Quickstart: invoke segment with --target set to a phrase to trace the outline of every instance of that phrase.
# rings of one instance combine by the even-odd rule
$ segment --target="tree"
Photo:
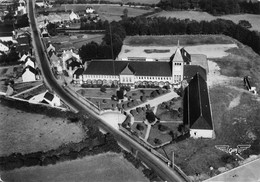
[[[151,111],[147,111],[146,114],[146,118],[150,124],[151,123],[154,122],[156,118],[155,114]]]
[[[144,95],[143,94],[140,98],[141,101],[144,102],[147,100],[146,96]]]
[[[249,21],[245,20],[241,20],[238,22],[238,26],[239,25],[243,27],[248,28],[248,29],[252,27],[252,26]]]
[[[103,84],[100,89],[101,92],[106,92],[106,88]]]

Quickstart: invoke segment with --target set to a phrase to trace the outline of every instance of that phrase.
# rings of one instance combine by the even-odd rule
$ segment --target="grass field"
[[[160,2],[160,0],[106,0],[107,2],[116,3],[124,3],[125,4],[129,3],[133,3],[148,4],[156,4]]]
[[[209,14],[205,12],[191,11],[163,11],[154,15],[150,15],[153,17],[155,16],[162,17],[170,17],[180,19],[192,19],[198,21],[203,21],[201,20],[210,21],[217,19],[218,18],[224,19],[231,20],[235,23],[238,23],[240,19],[241,20],[246,20],[250,22],[252,26],[252,28],[250,29],[260,31],[260,15],[246,14],[232,15],[214,16]]]
[[[74,123],[68,124],[66,119],[58,118],[51,118],[44,115],[28,113],[20,110],[10,108],[4,105],[4,102],[1,101],[0,106],[0,156],[7,156],[13,153],[20,153],[25,154],[40,151],[45,151],[49,150],[54,149],[65,143],[74,142],[78,142],[82,140],[85,136],[84,132],[80,125],[72,124]]]
[[[81,182],[79,181],[100,182],[122,182],[120,181],[129,182],[137,181],[142,182],[148,182],[149,180],[143,176],[144,175],[130,163],[125,159],[123,158],[122,154],[108,153],[92,156],[88,156],[81,159],[70,161],[62,162],[55,165],[51,165],[43,167],[38,166],[36,167],[25,167],[20,169],[16,169],[12,171],[0,172],[2,181],[18,181],[25,182],[42,181],[55,182],[74,181]]]

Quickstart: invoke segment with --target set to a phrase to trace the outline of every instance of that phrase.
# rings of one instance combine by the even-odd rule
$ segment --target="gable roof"
[[[80,78],[78,77],[83,74],[84,70],[84,68],[78,68],[74,73],[73,75],[76,75],[76,78]]]
[[[54,97],[55,96],[51,93],[47,91],[44,96],[44,98],[50,101],[52,101]]]
[[[30,56],[28,56],[25,58],[25,62],[28,62],[26,61],[30,60],[35,63],[36,60],[34,60],[36,59]]]
[[[37,74],[38,74],[36,69],[35,69],[32,67],[28,65],[28,66],[23,69],[22,75],[28,70],[36,75]]]
[[[188,126],[192,129],[213,129],[213,128],[210,105],[208,93],[207,84],[205,80],[197,73],[194,77],[190,82],[188,87],[185,88],[184,97],[184,105],[183,103],[184,111],[184,123],[190,125]]]
[[[30,51],[30,46],[27,44],[20,44],[22,45],[18,45],[16,48],[17,51],[21,53],[28,52]]]
[[[184,74],[183,72],[184,78],[182,79],[187,80],[188,84],[190,82],[197,73],[199,73],[199,74],[206,82],[207,78],[206,70],[200,66],[196,65],[184,65]]]
[[[84,72],[84,74],[91,75],[119,75],[126,66],[129,65],[130,69],[134,70],[136,76],[168,76],[166,77],[172,76],[172,74],[171,67],[169,62],[156,62],[136,61],[124,61],[104,60],[97,60],[91,62],[88,67]]]
[[[183,48],[180,49],[178,46],[175,52],[170,58],[171,61],[178,62],[186,62],[184,63],[189,64],[191,61],[191,57],[189,53]]]
[[[134,74],[134,70],[133,72],[132,69],[131,70],[128,63],[126,66],[120,74],[123,75],[133,75]]]

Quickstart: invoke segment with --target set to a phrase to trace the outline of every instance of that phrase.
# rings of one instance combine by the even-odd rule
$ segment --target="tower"
[[[178,45],[176,50],[174,54],[171,56],[172,68],[172,82],[173,84],[177,84],[181,82],[183,79],[184,60],[183,58],[179,44],[179,40],[178,43]]]

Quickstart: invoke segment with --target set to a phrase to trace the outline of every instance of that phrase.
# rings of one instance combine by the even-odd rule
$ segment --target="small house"
[[[36,69],[30,66],[26,66],[28,67],[25,67],[22,73],[22,81],[25,82],[29,82],[36,81],[38,77],[38,74]]]

